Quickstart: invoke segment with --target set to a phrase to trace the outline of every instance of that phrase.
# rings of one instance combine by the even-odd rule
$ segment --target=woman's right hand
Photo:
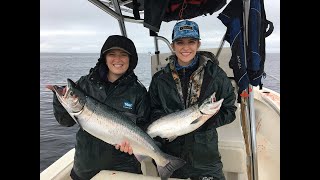
[[[115,147],[117,149],[121,151],[122,152],[128,153],[128,154],[132,155],[133,153],[132,147],[130,145],[128,141],[124,141],[120,144],[116,144]]]

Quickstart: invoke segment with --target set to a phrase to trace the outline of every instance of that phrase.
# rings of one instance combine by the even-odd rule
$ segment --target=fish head
[[[219,111],[221,106],[224,99],[223,98],[218,101],[216,101],[215,93],[216,95],[215,91],[210,97],[204,100],[204,102],[200,105],[199,109],[202,114],[206,114],[210,115],[211,114],[215,114]]]
[[[84,107],[86,102],[86,98],[84,93],[76,87],[76,85],[71,79],[67,79],[67,86],[65,87],[66,89],[63,88],[56,85],[53,86],[53,90],[55,93],[59,101],[62,105],[68,112],[71,115],[75,113],[78,113],[83,110]]]

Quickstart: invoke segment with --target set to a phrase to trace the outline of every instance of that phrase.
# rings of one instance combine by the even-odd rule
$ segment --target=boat
[[[227,180],[280,180],[280,94],[268,88],[264,87],[249,86],[248,91],[249,97],[242,99],[241,103],[236,102],[237,109],[236,114],[236,119],[231,123],[217,129],[219,137],[219,149],[221,154],[223,165],[223,170]],[[138,1],[126,0],[88,0],[92,3],[113,17],[118,20],[122,35],[126,36],[126,30],[124,21],[135,23],[143,24],[143,19],[137,18],[137,9],[132,8],[137,2],[143,4],[143,0]],[[102,170],[91,179],[95,180],[105,179],[156,180],[160,179],[157,174],[156,168],[151,159],[147,159],[141,163],[141,167],[143,174],[136,174],[124,172],[106,170]],[[41,180],[70,180],[70,172],[72,168],[75,149],[73,148],[39,174]],[[149,53],[151,62],[151,69],[152,75],[167,64],[166,57],[172,54],[173,51],[167,38],[154,34],[155,50],[154,54]],[[218,53],[219,66],[223,68],[229,77],[233,77],[233,71],[229,66],[229,62],[232,53],[230,47],[211,47],[213,48],[199,49],[213,52],[216,56]],[[171,52],[165,53],[159,53],[158,46],[158,41],[162,41],[167,45]],[[231,79],[235,89],[235,93],[237,93],[238,86],[235,80]],[[138,13],[143,13],[144,10],[138,8]],[[131,14],[131,17],[122,13]]]

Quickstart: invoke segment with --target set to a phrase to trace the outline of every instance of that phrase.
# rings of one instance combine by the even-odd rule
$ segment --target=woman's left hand
[[[122,152],[128,153],[128,154],[132,155],[133,153],[133,151],[128,141],[125,141],[120,144],[117,144],[116,143],[115,148],[121,151]]]

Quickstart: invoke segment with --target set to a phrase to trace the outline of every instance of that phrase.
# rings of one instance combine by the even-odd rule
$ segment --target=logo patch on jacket
[[[130,101],[127,100],[123,102],[123,108],[130,109],[132,109],[133,105]]]

